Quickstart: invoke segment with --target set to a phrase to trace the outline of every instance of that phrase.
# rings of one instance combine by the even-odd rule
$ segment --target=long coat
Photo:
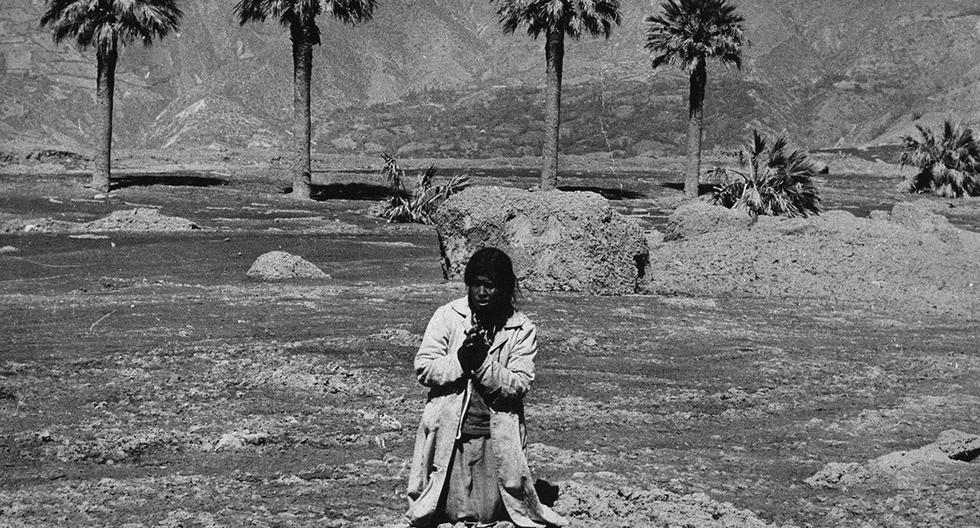
[[[498,466],[498,488],[510,519],[517,527],[566,526],[565,520],[540,502],[534,488],[525,453],[526,444],[523,399],[534,379],[534,361],[537,351],[536,328],[524,314],[515,311],[497,334],[482,365],[468,378],[455,355],[472,323],[471,311],[465,296],[438,308],[429,323],[414,362],[415,372],[421,384],[430,389],[418,428],[407,491],[409,506],[406,516],[414,527],[432,525],[448,477],[452,456],[475,383],[482,385],[481,393],[491,411],[490,422],[492,453]]]

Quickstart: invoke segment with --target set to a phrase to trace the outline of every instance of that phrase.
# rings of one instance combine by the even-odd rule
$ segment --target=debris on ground
[[[980,234],[959,229],[917,202],[897,204],[891,213],[882,212],[862,219],[842,210],[832,210],[811,218],[758,217],[755,221],[719,206],[696,202],[679,207],[670,217],[663,242],[650,251],[649,292],[666,295],[715,296],[733,294],[766,297],[828,298],[848,302],[866,302],[878,306],[896,306],[971,318],[977,317],[977,300],[980,294]]]
[[[648,254],[646,237],[636,221],[613,210],[609,202],[596,193],[551,191],[530,192],[513,188],[482,186],[467,189],[453,196],[440,207],[435,216],[442,254],[444,275],[448,278],[460,278],[470,255],[480,247],[491,246],[501,248],[511,256],[522,288],[540,291],[573,291],[597,294],[635,294],[643,274]]]
[[[0,224],[0,233],[69,233],[114,232],[176,232],[202,229],[198,224],[183,218],[163,215],[157,208],[137,208],[129,210],[114,211],[107,216],[87,223],[74,222],[44,218],[25,219],[15,218],[6,221]]]
[[[866,483],[884,484],[896,487],[910,487],[918,481],[946,474],[958,468],[970,468],[970,462],[980,457],[980,436],[952,429],[941,432],[937,441],[913,450],[892,452],[865,463],[830,463],[818,472],[804,481],[809,485],[816,488],[824,487],[828,488],[845,487]]]
[[[295,279],[325,279],[330,277],[315,265],[301,257],[282,251],[272,251],[263,254],[258,257],[247,272],[247,276],[253,279],[267,281],[277,281]]]

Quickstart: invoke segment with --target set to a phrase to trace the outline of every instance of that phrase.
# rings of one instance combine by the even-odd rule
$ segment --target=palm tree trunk
[[[312,16],[306,15],[310,18],[305,18],[291,27],[291,36],[294,67],[293,130],[293,157],[291,165],[292,198],[309,199],[311,195],[311,110],[310,105],[312,58]]]
[[[545,115],[545,136],[543,146],[543,159],[540,188],[544,190],[556,189],[558,180],[558,157],[559,149],[562,76],[564,49],[564,32],[560,30],[548,30],[545,50],[547,67],[546,72]]]
[[[97,101],[101,122],[95,159],[95,165],[90,183],[90,187],[99,192],[105,193],[109,191],[111,167],[111,153],[115,70],[118,56],[116,42],[114,38],[108,48],[98,47],[97,52]]]
[[[704,58],[700,57],[696,61],[690,77],[688,139],[687,160],[684,188],[685,194],[689,197],[697,197],[699,189],[702,141],[703,137],[703,105],[706,82],[706,67]]]

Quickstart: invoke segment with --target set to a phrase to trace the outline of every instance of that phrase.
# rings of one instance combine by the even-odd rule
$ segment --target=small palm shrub
[[[406,171],[399,166],[394,158],[384,154],[385,163],[380,172],[392,193],[382,207],[380,215],[390,222],[432,224],[431,216],[439,206],[452,195],[461,191],[469,185],[469,177],[455,174],[446,185],[433,185],[433,179],[437,169],[430,165],[427,169],[418,173],[413,188],[409,189],[405,184],[407,177]]]
[[[722,179],[722,184],[716,185],[711,198],[712,202],[733,209],[747,211],[753,218],[760,215],[775,216],[802,217],[819,214],[819,196],[813,180],[817,170],[804,152],[789,147],[787,138],[781,135],[773,142],[754,130],[751,140],[740,152],[740,169],[718,167],[712,172]]]
[[[910,136],[902,137],[904,151],[901,156],[901,165],[917,167],[918,171],[906,178],[904,185],[906,191],[912,193],[930,193],[949,198],[980,195],[980,146],[973,136],[971,129],[945,121],[941,137],[937,136],[930,130],[920,125],[916,125],[921,137],[917,139]]]

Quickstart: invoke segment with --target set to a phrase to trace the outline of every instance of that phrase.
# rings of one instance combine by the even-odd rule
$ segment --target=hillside
[[[743,0],[736,3],[746,19],[750,43],[742,72],[709,65],[706,144],[726,147],[739,142],[749,128],[790,132],[792,139],[806,147],[848,147],[893,143],[920,123],[932,126],[946,118],[980,124],[980,9],[973,0],[896,1]],[[374,21],[353,29],[322,18],[323,44],[314,51],[314,118],[316,150],[323,152],[397,152],[404,157],[417,155],[471,157],[537,153],[540,143],[543,46],[522,34],[503,35],[490,3],[418,0],[409,2],[381,2]],[[149,48],[129,47],[123,52],[117,80],[116,139],[118,146],[167,148],[214,143],[241,146],[280,146],[287,137],[291,98],[291,64],[287,33],[274,22],[239,27],[227,2],[201,0],[186,3],[183,30]],[[566,56],[563,151],[628,155],[678,152],[683,141],[687,83],[684,73],[671,70],[652,72],[643,45],[646,15],[657,12],[652,0],[624,0],[623,24],[609,41],[586,39],[569,44]],[[43,0],[5,0],[0,15],[0,142],[31,141],[73,148],[89,147],[94,126],[94,55],[56,44],[36,25],[44,6]]]

